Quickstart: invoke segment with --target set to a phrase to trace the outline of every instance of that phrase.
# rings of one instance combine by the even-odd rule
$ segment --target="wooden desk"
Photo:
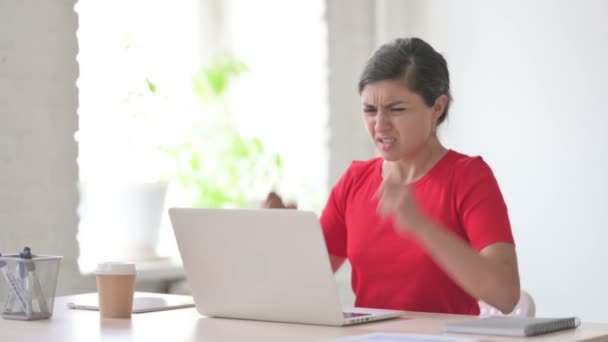
[[[402,318],[347,327],[332,327],[226,319],[200,317],[194,308],[139,314],[133,315],[131,320],[101,320],[97,311],[72,310],[67,308],[66,303],[74,300],[76,296],[56,297],[53,317],[48,320],[30,322],[0,319],[0,341],[99,341],[235,341],[311,341],[324,340],[344,336],[382,332],[442,335],[442,326],[447,321],[471,319],[470,316],[416,313],[409,313]],[[515,341],[538,342],[551,341],[555,342],[593,340],[593,342],[608,341],[608,324],[584,323],[577,329],[532,338],[480,337],[487,341]],[[462,337],[473,337],[469,335],[450,335]]]

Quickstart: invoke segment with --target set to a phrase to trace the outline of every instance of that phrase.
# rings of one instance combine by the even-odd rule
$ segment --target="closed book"
[[[523,337],[539,335],[567,329],[574,329],[580,325],[580,321],[577,317],[557,318],[530,318],[501,316],[490,317],[465,321],[449,322],[444,325],[444,331],[452,333],[462,333],[484,335],[519,336]]]

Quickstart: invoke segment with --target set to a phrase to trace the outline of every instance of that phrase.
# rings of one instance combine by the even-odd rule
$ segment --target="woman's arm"
[[[471,295],[493,306],[506,314],[511,312],[519,300],[520,292],[520,285],[516,253],[513,243],[495,243],[487,246],[478,253],[464,241],[445,229],[427,220],[415,228],[409,230],[422,243],[426,246],[428,252],[452,279]]]
[[[490,244],[478,252],[471,246],[451,232],[423,215],[418,208],[411,187],[388,179],[384,181],[378,192],[379,200],[379,212],[384,216],[393,215],[396,227],[402,234],[411,234],[425,246],[428,252],[441,267],[457,283],[472,296],[482,300],[505,313],[511,312],[519,300],[520,286],[515,248],[513,244],[503,242]]]

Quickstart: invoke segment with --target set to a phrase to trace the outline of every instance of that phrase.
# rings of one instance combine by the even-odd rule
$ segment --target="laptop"
[[[399,317],[404,311],[363,308],[351,308],[343,310],[340,302],[323,235],[317,216],[309,211],[277,209],[227,209],[169,208],[169,214],[186,274],[192,293],[197,311],[205,316],[295,323],[341,326]]]

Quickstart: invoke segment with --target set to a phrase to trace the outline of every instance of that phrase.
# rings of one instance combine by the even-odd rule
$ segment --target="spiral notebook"
[[[453,333],[464,333],[482,335],[492,335],[515,336],[525,337],[539,335],[557,331],[576,328],[580,325],[580,321],[577,317],[559,318],[527,318],[513,317],[498,316],[479,319],[446,323],[443,331]]]

